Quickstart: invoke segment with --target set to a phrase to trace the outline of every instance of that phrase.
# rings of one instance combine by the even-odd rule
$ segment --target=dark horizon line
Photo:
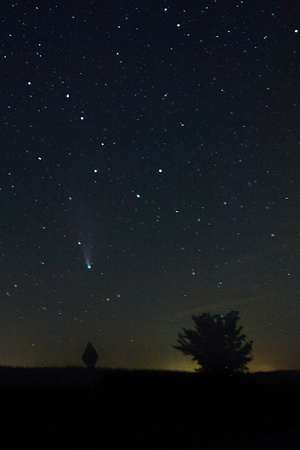
[[[93,370],[115,371],[140,372],[169,372],[176,373],[201,374],[210,374],[208,373],[202,372],[195,370],[191,371],[185,370],[159,369],[143,368],[107,367],[93,367]],[[63,366],[17,366],[1,365],[0,363],[0,369],[10,369],[33,370],[52,369],[57,370],[76,369],[80,369],[86,371],[90,369],[85,366],[69,366],[71,365]],[[251,374],[259,374],[263,373],[270,374],[268,373],[295,372],[299,372],[300,374],[300,369],[275,369],[277,370],[263,371],[263,370],[239,372],[238,375],[240,374],[244,375]]]

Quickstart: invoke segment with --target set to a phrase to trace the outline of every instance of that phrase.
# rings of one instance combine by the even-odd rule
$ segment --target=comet
[[[90,259],[85,258],[85,264],[88,270],[91,270],[92,268],[92,261],[91,263]]]
[[[91,270],[92,268],[93,263],[91,261],[91,257],[90,252],[91,254],[90,250],[86,249],[83,249],[84,258],[85,262],[85,264],[88,270]]]

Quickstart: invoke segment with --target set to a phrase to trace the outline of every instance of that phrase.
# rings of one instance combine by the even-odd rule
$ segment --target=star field
[[[0,365],[49,366],[81,365],[80,359],[87,342],[91,341],[99,353],[98,365],[114,367],[193,370],[193,365],[172,348],[181,327],[192,325],[191,316],[208,311],[220,313],[239,309],[246,336],[255,341],[251,370],[299,369],[299,306],[299,155],[296,138],[298,107],[296,82],[298,31],[296,21],[296,2],[250,1],[229,2],[212,0],[205,2],[162,2],[135,4],[120,2],[3,2],[1,8],[1,66],[0,265],[0,334],[2,345]]]

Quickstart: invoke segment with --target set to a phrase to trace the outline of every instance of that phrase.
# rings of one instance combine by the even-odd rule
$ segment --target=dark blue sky
[[[205,2],[123,2],[64,1],[60,2],[1,2],[1,81],[0,250],[0,312],[1,364],[39,366],[81,364],[81,355],[89,339],[99,352],[99,366],[134,368],[193,369],[191,363],[172,347],[181,328],[193,326],[191,315],[206,312],[223,313],[235,308],[240,311],[245,333],[254,343],[252,370],[299,369],[299,356],[296,352],[299,335],[299,155],[297,151],[297,47],[296,2],[271,1]]]

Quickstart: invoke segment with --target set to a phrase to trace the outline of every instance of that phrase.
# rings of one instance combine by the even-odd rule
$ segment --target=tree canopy
[[[237,327],[237,323],[240,319],[239,312],[234,310],[224,315],[205,313],[199,316],[192,316],[196,326],[195,330],[183,328],[183,332],[179,332],[177,342],[180,344],[172,347],[181,351],[186,355],[191,355],[193,361],[196,361],[199,365],[198,371],[213,373],[235,373],[247,371],[247,363],[252,360],[250,354],[252,350],[253,341],[245,342],[246,336],[242,332],[243,326]]]

